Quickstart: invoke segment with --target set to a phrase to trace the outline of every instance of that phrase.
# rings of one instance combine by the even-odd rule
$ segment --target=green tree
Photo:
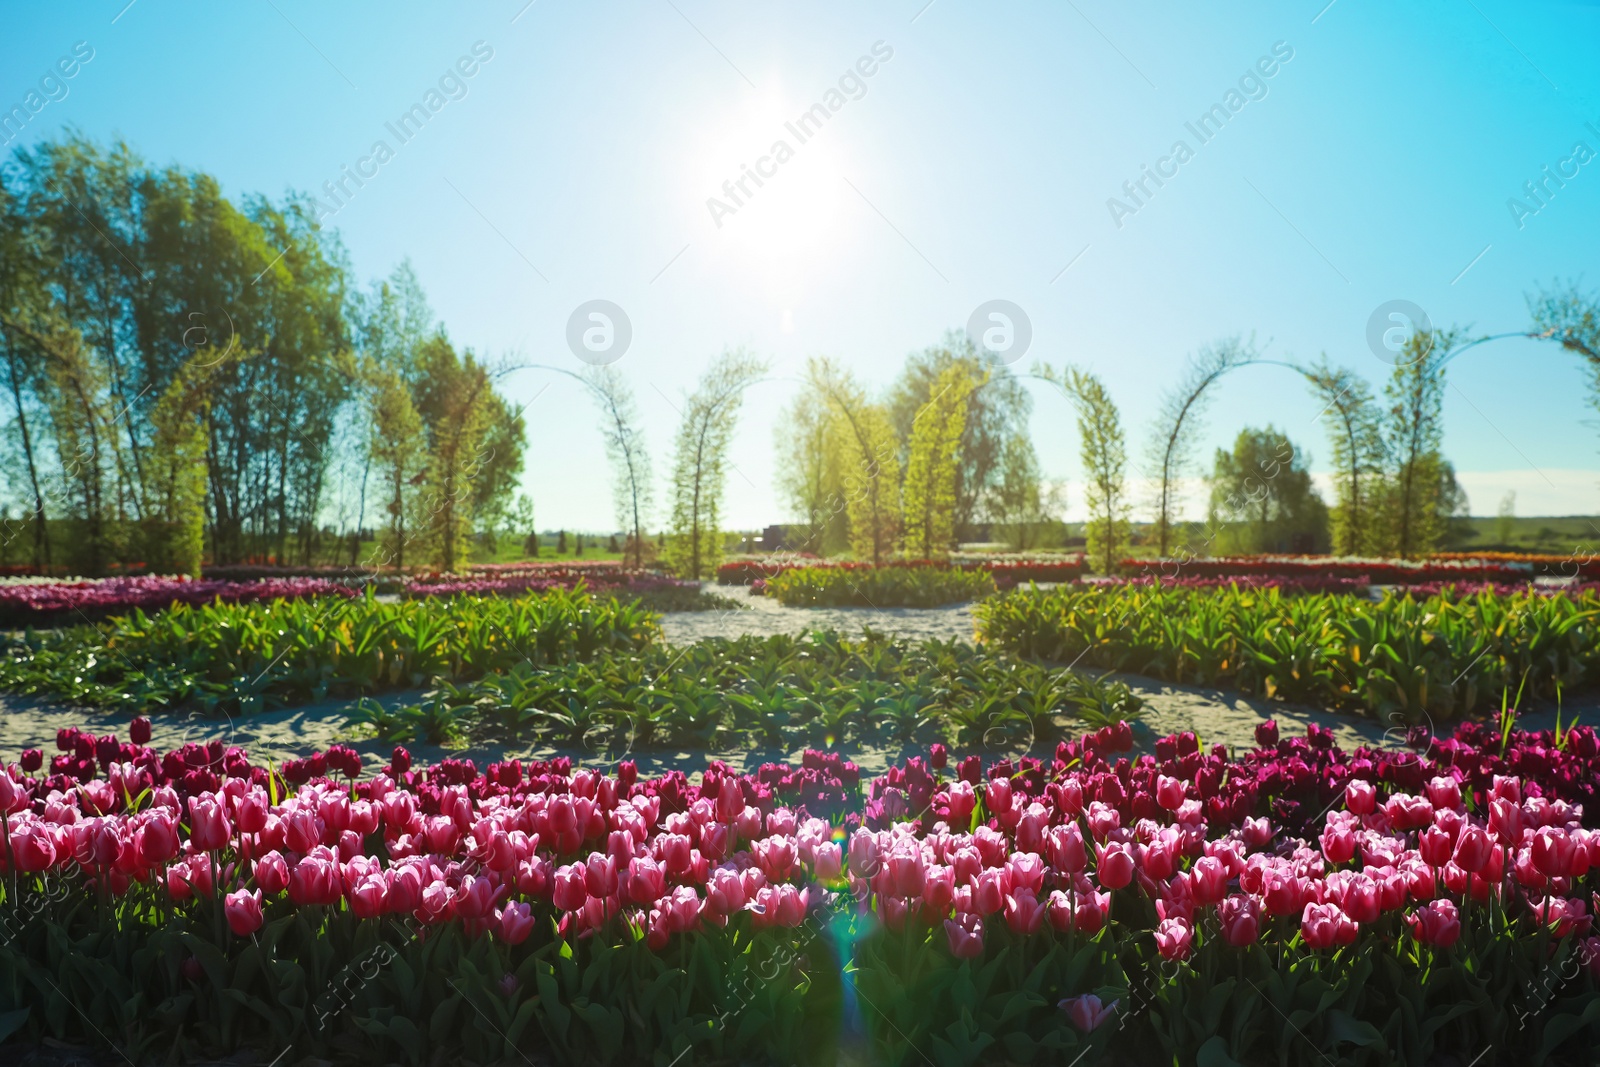
[[[438,333],[419,349],[419,371],[414,388],[414,404],[426,428],[428,451],[421,516],[431,561],[444,572],[455,572],[468,561],[475,514],[513,490],[520,471],[520,443],[524,434],[523,422],[494,391],[489,371],[468,351],[458,355],[446,337]]]
[[[957,501],[958,455],[966,420],[969,399],[984,380],[974,380],[967,367],[953,364],[940,374],[931,397],[912,422],[902,497],[906,554],[912,559],[933,559],[947,556],[954,542]]]
[[[1437,548],[1446,530],[1440,516],[1442,473],[1442,402],[1445,380],[1443,361],[1460,341],[1459,331],[1413,332],[1402,352],[1384,392],[1390,406],[1382,431],[1389,468],[1384,551],[1405,559],[1421,558]]]
[[[613,488],[615,511],[619,525],[628,532],[626,547],[633,555],[634,567],[644,566],[643,526],[648,519],[653,501],[653,490],[650,458],[631,388],[614,366],[598,364],[585,372],[581,378],[600,407],[602,414],[602,434],[613,470]]]
[[[991,495],[989,513],[994,526],[1012,549],[1021,552],[1045,545],[1050,527],[1058,525],[1059,515],[1066,505],[1064,489],[1047,484],[1041,476],[1032,442],[1025,436],[1013,436],[1007,440],[1002,457],[1000,476]]]
[[[427,443],[422,418],[414,405],[410,388],[395,370],[375,372],[368,394],[366,415],[371,429],[367,452],[369,466],[375,467],[386,494],[384,510],[388,517],[385,543],[382,547],[384,562],[392,561],[398,572],[404,575],[406,567],[405,552],[412,533],[409,521],[416,514],[420,483],[428,476]]]
[[[849,537],[849,520],[845,502],[845,439],[849,432],[818,382],[818,362],[814,358],[809,364],[800,392],[785,409],[774,429],[777,490],[793,515],[800,518],[805,534],[793,540],[799,548],[821,554],[847,546]]]
[[[1327,510],[1311,481],[1308,457],[1283,434],[1270,425],[1264,429],[1245,429],[1239,433],[1232,451],[1217,450],[1211,479],[1210,524],[1221,531],[1214,543],[1219,553],[1312,552],[1326,548],[1328,519]]]
[[[847,372],[824,358],[807,365],[807,383],[828,401],[841,438],[843,503],[848,523],[851,553],[857,558],[879,564],[891,557],[900,532],[901,509],[900,486],[901,475],[899,443],[888,407],[871,402],[864,391]]]
[[[1516,492],[1510,489],[1502,498],[1498,507],[1495,528],[1495,539],[1497,547],[1506,547],[1510,545],[1514,535],[1516,506]]]
[[[887,406],[900,446],[899,465],[909,464],[909,448],[915,419],[936,392],[936,382],[952,367],[960,366],[974,384],[959,446],[955,488],[955,523],[958,530],[979,521],[987,514],[991,495],[999,481],[1006,442],[1014,438],[1027,436],[1032,399],[1020,380],[992,355],[976,347],[964,331],[949,331],[940,343],[908,356],[903,369],[889,393]]]
[[[1325,358],[1306,372],[1316,401],[1324,406],[1318,418],[1327,427],[1333,459],[1336,502],[1330,517],[1331,550],[1340,555],[1359,556],[1380,551],[1384,539],[1382,506],[1386,495],[1386,465],[1383,420],[1367,381],[1350,369],[1330,367]]]
[[[722,556],[721,507],[730,445],[743,392],[767,370],[765,363],[740,351],[731,351],[715,360],[685,403],[676,445],[673,482],[672,527],[664,555],[669,566],[685,577],[698,579],[715,569]]]
[[[144,558],[148,567],[155,573],[177,573],[199,578],[202,567],[206,518],[205,505],[208,479],[207,458],[211,367],[187,365],[178,372],[151,412],[150,447],[143,468],[146,483],[143,489]]]
[[[1035,374],[1060,386],[1077,411],[1081,461],[1086,479],[1086,501],[1090,517],[1086,525],[1087,555],[1103,574],[1113,574],[1127,545],[1130,533],[1126,484],[1126,446],[1119,413],[1105,386],[1095,375],[1071,366],[1059,372],[1042,365],[1035,368]]]

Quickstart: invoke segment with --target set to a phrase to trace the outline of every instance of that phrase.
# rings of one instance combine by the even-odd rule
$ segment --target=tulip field
[[[1342,576],[1132,577],[1001,590],[985,568],[817,568],[752,579],[780,592],[874,581],[914,599],[948,584],[984,585],[974,643],[831,633],[714,638],[670,648],[637,580],[545,586],[537,571],[426,578],[397,598],[349,589],[135,609],[92,624],[13,634],[0,652],[0,687],[120,713],[126,736],[71,730],[0,760],[0,1040],[25,1048],[90,1046],[137,1063],[236,1056],[347,1063],[1203,1064],[1584,1064],[1600,1036],[1600,737],[1587,725],[1519,730],[1518,703],[1593,687],[1600,601],[1590,588],[1434,589],[1421,582],[1371,596],[1365,580]],[[1342,749],[1320,725],[1290,738],[1267,720],[1243,750],[1149,730],[1142,699],[1110,670],[1211,686],[1408,725],[1378,748]],[[342,744],[269,762],[220,741],[152,749],[152,715],[243,715],[324,699],[346,700],[351,747]],[[473,746],[424,766],[407,745]],[[737,761],[737,751],[795,753],[788,762]],[[536,760],[502,755],[527,744],[546,746]],[[632,753],[669,769],[641,776]],[[878,752],[870,774],[846,754]],[[367,699],[414,688],[421,699]]]
[[[1191,733],[1160,739],[1154,753],[1128,758],[1129,727],[1116,723],[1057,745],[1053,759],[953,760],[941,744],[871,780],[839,755],[809,751],[798,765],[641,779],[628,761],[605,774],[558,761],[414,764],[403,747],[378,768],[339,746],[274,768],[219,743],[155,752],[142,719],[126,739],[62,730],[49,754],[31,749],[0,775],[0,806],[7,814],[0,963],[0,1025],[10,1037],[115,1046],[133,1061],[244,1050],[371,1062],[594,1062],[980,1063],[1463,1063],[1501,1049],[1490,1062],[1585,1063],[1600,1030],[1600,938],[1591,928],[1599,839],[1600,742],[1588,727],[1536,734],[1472,726],[1404,748],[1342,752],[1322,729],[1285,739],[1267,722],[1250,752],[1208,749]]]

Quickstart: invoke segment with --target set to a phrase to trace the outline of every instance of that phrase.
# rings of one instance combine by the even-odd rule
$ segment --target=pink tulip
[[[1006,899],[1005,910],[1005,917],[1007,924],[1013,933],[1019,936],[1030,935],[1038,931],[1046,915],[1045,906],[1038,901],[1031,890],[1018,888]]]
[[[964,830],[969,827],[976,802],[976,794],[971,784],[964,781],[957,781],[950,786],[948,793],[948,810],[947,821],[952,828]]]
[[[1048,832],[1046,845],[1051,866],[1057,871],[1071,874],[1083,871],[1087,865],[1087,854],[1081,831],[1075,822],[1053,827]]]
[[[656,861],[646,856],[639,856],[629,861],[625,876],[621,880],[623,898],[635,904],[646,905],[658,900],[665,890],[665,873]]]
[[[253,866],[253,876],[257,885],[266,895],[275,897],[286,889],[289,883],[289,870],[284,858],[278,851],[270,851],[256,860]]]
[[[583,907],[589,895],[584,864],[571,864],[556,869],[553,892],[553,903],[557,909],[565,911],[575,911]]]
[[[1475,873],[1482,871],[1495,851],[1493,843],[1485,832],[1477,826],[1470,825],[1463,828],[1456,843],[1453,858],[1456,865],[1468,872]]]
[[[1092,994],[1086,994],[1061,1000],[1057,1007],[1064,1012],[1075,1027],[1085,1033],[1094,1031],[1114,1014],[1119,1001],[1114,1001],[1104,1006],[1099,997]]]
[[[954,918],[945,920],[944,924],[950,951],[957,959],[975,959],[982,956],[984,949],[982,920],[976,915],[969,913],[961,913]]]
[[[1453,777],[1439,776],[1428,780],[1425,788],[1429,801],[1435,809],[1458,809],[1462,807],[1462,797],[1459,783]]]
[[[1362,816],[1372,813],[1376,807],[1376,789],[1369,781],[1353,779],[1347,783],[1345,791],[1346,809],[1353,815]]]
[[[1442,866],[1452,858],[1456,847],[1456,842],[1452,835],[1436,823],[1422,832],[1418,842],[1418,850],[1422,858],[1430,865],[1436,867]]]
[[[513,902],[506,905],[498,914],[498,935],[506,944],[514,946],[526,940],[532,931],[534,924],[531,907],[527,903]]]
[[[774,881],[782,881],[790,876],[797,859],[797,852],[794,840],[791,836],[775,835],[755,842],[753,849],[757,862],[765,874]],[[902,892],[901,896],[911,896],[912,892]],[[891,865],[895,861],[891,857]]]
[[[973,910],[980,915],[985,916],[996,913],[1003,907],[1010,888],[1006,871],[1002,868],[986,868],[980,872],[973,885]]]
[[[1218,916],[1224,939],[1230,946],[1241,947],[1255,943],[1259,936],[1260,906],[1254,898],[1246,895],[1234,895],[1222,900],[1218,907]]]
[[[1461,929],[1456,905],[1448,899],[1439,899],[1426,904],[1406,917],[1414,938],[1418,941],[1436,948],[1448,948],[1459,939]]]
[[[388,882],[381,873],[373,873],[364,876],[351,888],[348,897],[352,914],[358,919],[373,918],[381,915],[385,912],[388,899]]]
[[[227,923],[234,935],[242,937],[252,934],[263,925],[263,915],[260,890],[252,891],[241,889],[226,896],[224,909]]]
[[[1531,846],[1531,859],[1535,868],[1547,877],[1566,877],[1570,875],[1576,850],[1572,840],[1565,831],[1545,825],[1535,832]]]
[[[1129,845],[1121,843],[1114,843],[1105,846],[1101,851],[1096,872],[1099,881],[1105,888],[1114,890],[1124,888],[1132,882],[1135,871],[1134,857]]]
[[[1159,806],[1169,811],[1176,811],[1186,798],[1185,793],[1185,785],[1181,780],[1164,775],[1159,775],[1157,780],[1156,793],[1157,802]]]
[[[1191,870],[1191,886],[1195,902],[1202,905],[1214,904],[1226,897],[1229,880],[1227,870],[1221,861],[1211,856],[1206,856],[1196,860]]]
[[[1158,950],[1164,960],[1177,960],[1186,958],[1192,945],[1193,932],[1189,924],[1183,919],[1174,918],[1163,920],[1154,932]]]
[[[1308,947],[1319,950],[1352,943],[1358,932],[1358,927],[1336,904],[1330,903],[1325,904],[1307,903],[1302,918],[1302,935]]]
[[[224,808],[212,794],[202,794],[192,799],[190,805],[191,828],[190,837],[191,844],[198,850],[208,852],[219,850],[227,844],[232,832]]]

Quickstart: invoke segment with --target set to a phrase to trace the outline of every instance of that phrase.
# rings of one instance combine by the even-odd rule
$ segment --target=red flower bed
[[[1082,577],[1086,570],[1085,557],[1080,554],[1072,557],[1019,559],[1000,557],[985,559],[959,559],[951,562],[931,560],[896,560],[876,565],[869,562],[831,561],[813,557],[799,558],[786,556],[764,560],[740,560],[722,564],[718,569],[717,580],[722,585],[749,585],[794,569],[826,569],[852,571],[879,569],[953,569],[990,572],[1001,589],[1027,582],[1068,582]]]
[[[0,626],[51,626],[93,621],[138,610],[155,611],[177,604],[204,604],[219,600],[226,602],[247,602],[327,596],[352,597],[358,595],[352,588],[326,579],[264,579],[240,582],[176,577],[139,576],[40,584],[0,585]]]
[[[1173,578],[1189,577],[1293,577],[1362,578],[1379,585],[1403,585],[1439,581],[1513,581],[1531,576],[1532,568],[1521,564],[1478,560],[1411,562],[1393,560],[1300,556],[1250,556],[1179,559],[1124,559],[1119,566],[1125,573]]]

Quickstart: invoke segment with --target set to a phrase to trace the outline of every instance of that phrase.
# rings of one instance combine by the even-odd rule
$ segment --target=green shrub
[[[766,581],[766,593],[786,606],[807,607],[901,607],[928,608],[981,599],[996,592],[994,578],[986,572],[936,568],[792,568]]]

